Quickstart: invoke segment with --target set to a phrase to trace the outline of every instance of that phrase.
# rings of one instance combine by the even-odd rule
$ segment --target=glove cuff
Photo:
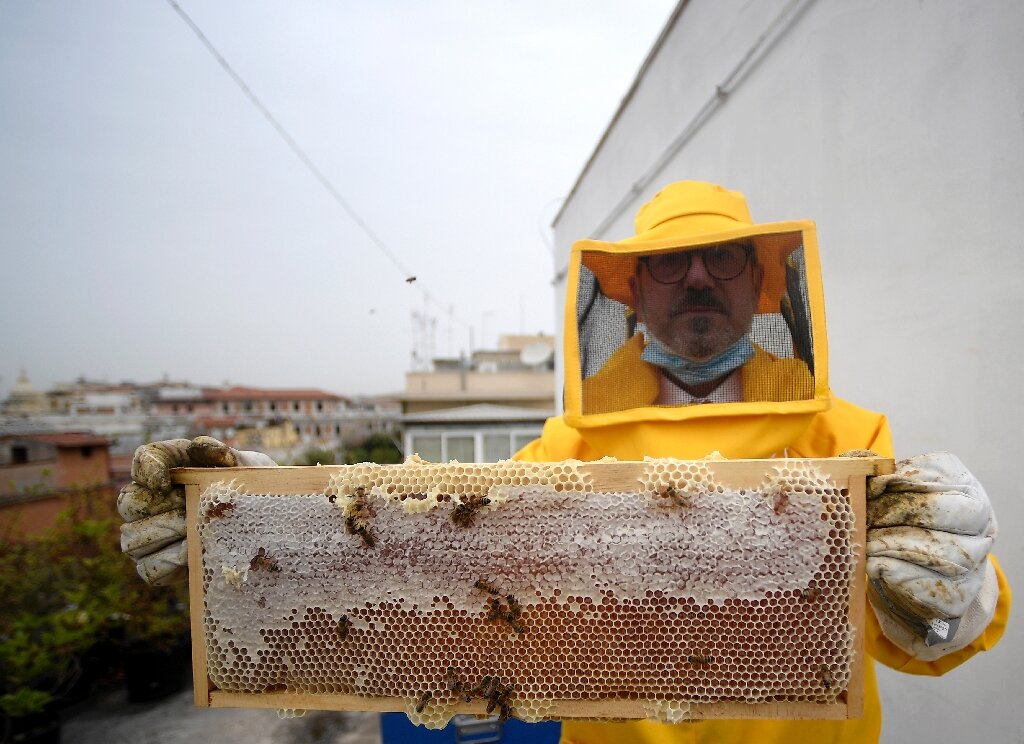
[[[963,615],[955,635],[947,641],[929,646],[925,645],[924,640],[891,615],[886,607],[877,605],[871,594],[869,595],[871,607],[886,638],[917,660],[928,662],[933,661],[967,646],[982,634],[994,616],[999,594],[998,579],[992,563],[986,559],[983,569],[984,577],[980,590]]]

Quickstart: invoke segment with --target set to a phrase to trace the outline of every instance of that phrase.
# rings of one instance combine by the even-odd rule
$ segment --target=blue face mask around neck
[[[747,363],[755,354],[754,344],[746,334],[721,354],[709,360],[698,362],[685,359],[669,352],[662,345],[649,331],[645,331],[646,345],[641,356],[642,360],[655,365],[671,374],[686,385],[697,385],[709,382],[730,373]]]

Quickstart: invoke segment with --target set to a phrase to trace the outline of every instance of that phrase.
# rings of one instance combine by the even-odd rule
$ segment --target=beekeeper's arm
[[[997,532],[996,519],[984,488],[954,454],[938,453],[898,461],[894,475],[876,477],[869,482],[867,549],[868,594],[873,613],[867,624],[867,638],[871,655],[889,667],[913,673],[938,675],[950,670],[974,654],[995,645],[1005,629],[1011,602],[1010,589],[990,551]]]
[[[256,452],[238,451],[211,437],[199,437],[193,440],[180,439],[157,442],[141,446],[135,452],[132,465],[132,482],[121,491],[118,498],[118,510],[125,522],[121,528],[121,549],[136,562],[138,573],[146,582],[156,585],[168,584],[184,577],[187,565],[184,487],[172,485],[169,470],[176,467],[222,467],[245,466],[269,467],[277,465],[269,456]]]

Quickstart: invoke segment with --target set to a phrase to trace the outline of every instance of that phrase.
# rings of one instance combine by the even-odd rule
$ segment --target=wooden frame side
[[[854,532],[850,539],[856,558],[850,591],[850,603],[848,609],[848,618],[853,634],[853,663],[851,669],[851,676],[847,690],[847,718],[859,718],[863,717],[864,701],[864,671],[866,663],[865,639],[866,585],[866,487],[867,479],[863,476],[850,476],[847,483],[849,497],[855,520]]]
[[[205,603],[203,591],[203,582],[202,547],[197,528],[200,488],[199,484],[187,484],[185,488],[186,494],[186,529],[188,550],[190,621],[191,625],[194,698],[194,705],[198,707],[209,707],[211,703],[204,626]]]
[[[306,693],[242,693],[214,690],[210,694],[210,708],[261,708],[385,712],[405,712],[405,700],[398,698],[332,694],[315,695]],[[832,704],[788,702],[762,703],[722,702],[711,704],[695,704],[685,717],[686,720],[724,719],[841,720],[847,718],[848,706],[840,701]],[[588,700],[567,699],[552,701],[551,719],[646,719],[649,714],[640,701],[620,699]],[[476,700],[469,703],[461,703],[451,708],[453,715],[486,715],[486,701]]]

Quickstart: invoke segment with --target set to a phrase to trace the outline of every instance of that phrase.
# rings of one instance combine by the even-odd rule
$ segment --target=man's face
[[[638,263],[637,273],[630,280],[637,317],[669,351],[692,361],[704,361],[721,354],[748,332],[757,306],[763,270],[755,260],[752,246],[735,243],[729,243],[693,250],[642,257]]]

